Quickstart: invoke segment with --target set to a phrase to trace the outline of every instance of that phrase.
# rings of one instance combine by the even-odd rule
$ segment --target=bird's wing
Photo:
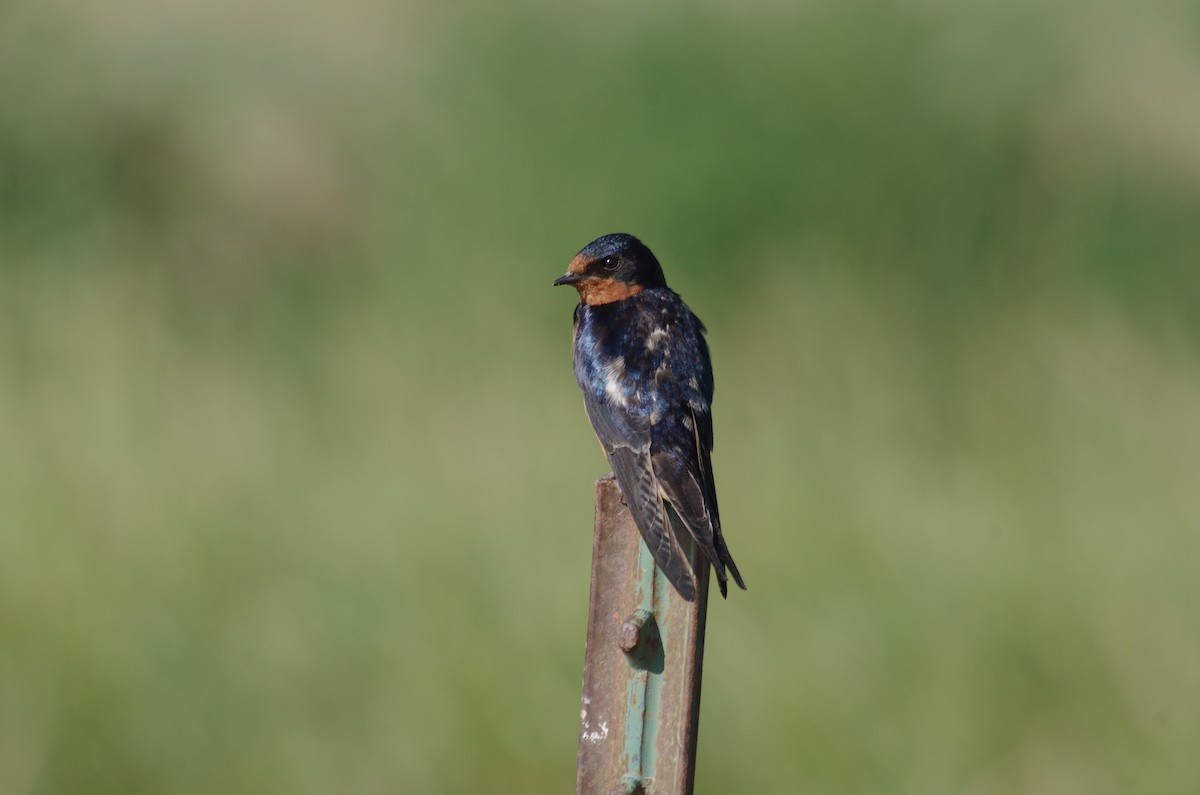
[[[738,584],[744,588],[742,579],[722,537],[715,485],[711,469],[712,425],[710,412],[691,407],[691,439],[661,445],[652,453],[652,463],[663,492],[691,534],[704,551],[714,567],[722,593],[726,593],[726,566]]]
[[[676,425],[670,434],[661,435],[654,447],[651,457],[652,466],[663,493],[697,543],[701,546],[716,570],[719,582],[725,579],[724,566],[714,547],[714,528],[720,526],[715,514],[714,505],[710,505],[710,494],[716,490],[709,489],[705,473],[708,455],[701,445],[693,411],[691,438],[685,438],[678,432],[684,429]]]
[[[590,419],[613,470],[634,520],[655,561],[681,596],[688,601],[695,600],[695,584],[683,553],[674,536],[650,455],[651,439],[650,425],[648,420],[585,390],[585,405]]]

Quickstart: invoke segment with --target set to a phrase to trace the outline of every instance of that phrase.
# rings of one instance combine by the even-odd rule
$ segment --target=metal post
[[[706,561],[697,566],[698,552],[688,539],[680,539],[698,580],[697,599],[692,604],[681,599],[655,564],[633,522],[612,475],[597,481],[595,527],[589,615],[584,669],[576,795],[689,795],[693,791],[709,569]]]

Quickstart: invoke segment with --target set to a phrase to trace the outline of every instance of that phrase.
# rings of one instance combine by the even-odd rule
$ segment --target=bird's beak
[[[571,273],[569,272],[553,281],[552,286],[557,286],[569,284],[574,284],[579,282],[586,278],[582,273]]]

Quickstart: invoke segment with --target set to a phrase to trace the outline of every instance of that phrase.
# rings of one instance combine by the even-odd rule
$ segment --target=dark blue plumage
[[[639,529],[659,565],[684,599],[695,599],[695,584],[674,535],[667,505],[672,508],[713,565],[722,595],[727,594],[726,568],[740,587],[746,588],[722,536],[711,464],[713,379],[708,349],[703,336],[704,326],[666,282],[657,259],[639,240],[627,234],[607,235],[589,244],[573,259],[567,273],[554,283],[575,285],[581,300],[575,311],[574,367],[590,418]]]

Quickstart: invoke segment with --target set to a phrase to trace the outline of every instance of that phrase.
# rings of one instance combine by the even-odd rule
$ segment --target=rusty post
[[[692,604],[681,599],[655,564],[633,522],[612,475],[597,481],[595,524],[590,601],[584,669],[576,795],[690,795],[693,790],[709,572],[708,564],[697,566],[698,551],[687,538],[682,545],[694,570],[699,569],[697,599]]]

